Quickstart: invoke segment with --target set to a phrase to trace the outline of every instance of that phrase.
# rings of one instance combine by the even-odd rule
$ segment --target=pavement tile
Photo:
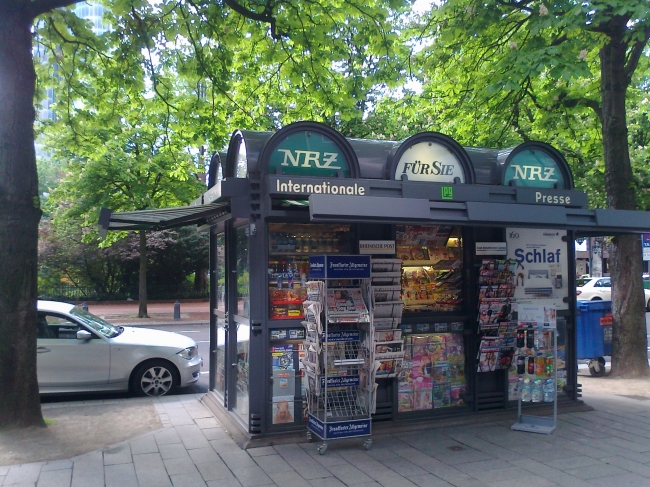
[[[309,481],[309,485],[316,487],[345,487],[346,485],[338,479],[333,477],[327,478],[321,478],[313,479]]]
[[[10,467],[8,466],[0,466],[0,476],[4,477],[5,476],[6,476],[8,472]]]
[[[279,486],[286,487],[304,487],[308,484],[306,480],[293,470],[288,472],[272,472],[268,473],[269,477]]]
[[[56,470],[67,469],[71,469],[73,466],[73,461],[65,459],[63,460],[59,460],[47,462],[46,464],[42,466],[41,471],[42,472]],[[1,471],[0,474],[1,476]]]
[[[219,455],[224,462],[231,470],[250,467],[251,468],[257,467],[255,462],[246,451],[237,450],[226,452],[220,452]]]
[[[176,458],[162,459],[168,474],[170,476],[181,474],[199,473],[194,463],[188,456],[181,458]]]
[[[216,480],[207,482],[207,487],[242,487],[242,485],[237,479],[233,477],[232,479],[222,480]]]
[[[204,417],[194,418],[195,422],[198,427],[202,429],[206,429],[219,428],[220,424],[214,417],[210,416],[211,417]]]
[[[239,449],[239,447],[232,439],[228,438],[224,438],[222,439],[214,440],[210,440],[209,443],[212,447],[217,453],[225,453],[231,451],[235,449]]]
[[[39,463],[34,463],[12,466],[8,467],[7,473],[2,485],[6,486],[16,484],[21,484],[36,483],[39,477],[44,462],[37,462]]]
[[[212,447],[209,442],[204,435],[201,434],[197,435],[185,435],[181,436],[182,441],[184,445],[187,450],[210,448]]]
[[[158,446],[169,444],[181,443],[181,439],[175,428],[167,428],[169,429],[158,430],[154,435],[155,440]]]
[[[104,473],[103,456],[101,451],[96,451],[76,457],[72,460],[74,462],[71,487],[104,487]]]
[[[545,464],[553,468],[566,471],[582,467],[589,467],[603,464],[600,460],[585,456],[575,456],[550,460],[547,460],[540,455],[540,462]]]
[[[523,486],[530,487],[542,487],[557,486],[557,484],[546,479],[534,476],[527,475],[529,476],[525,476],[513,479],[506,479],[500,480],[493,482],[488,482],[488,486],[489,485],[493,487],[519,487]]]
[[[206,483],[198,472],[174,475],[170,476],[172,483],[173,487],[205,487]]]
[[[137,487],[139,485],[134,465],[131,463],[127,464],[118,464],[105,466],[105,487]]]
[[[195,464],[211,462],[220,462],[221,460],[217,453],[209,445],[207,448],[202,448],[198,449],[188,450],[189,455]]]
[[[272,484],[273,482],[271,478],[258,466],[247,467],[242,467],[231,470],[237,479],[241,483],[243,487],[251,487]]]
[[[246,450],[252,458],[253,457],[264,456],[269,455],[273,455],[277,454],[277,451],[271,446],[267,447],[252,448],[247,450]],[[204,432],[205,434],[205,429]]]
[[[347,485],[372,482],[374,480],[363,472],[354,466],[349,464],[343,465],[335,465],[328,469],[333,475]]]
[[[408,478],[412,483],[420,487],[450,487],[453,485],[438,477],[431,474],[426,474],[424,475],[415,476]],[[393,485],[391,484],[381,484],[386,486]]]
[[[132,454],[153,453],[158,452],[158,445],[154,436],[152,435],[147,435],[130,441],[131,452]]]
[[[471,475],[476,478],[476,479],[486,483],[496,483],[512,479],[518,479],[526,477],[532,477],[530,473],[517,467],[512,466],[508,468],[487,470],[482,472],[475,472]],[[522,485],[527,485],[526,483],[522,481]]]
[[[139,487],[157,487],[172,486],[160,453],[147,453],[145,454],[133,455],[135,469],[139,485]]]
[[[220,480],[227,480],[236,478],[227,466],[220,460],[206,463],[196,463],[195,465],[201,475],[205,481]]]
[[[180,458],[184,458],[188,457],[188,453],[186,449],[182,443],[180,444],[168,444],[159,446],[160,454],[163,459]]]
[[[268,455],[255,457],[254,459],[257,464],[267,475],[271,473],[291,471],[295,470],[278,454],[274,455]]]
[[[598,465],[592,465],[587,468],[582,467],[573,469],[565,469],[564,471],[568,474],[584,480],[600,478],[601,477],[611,477],[611,476],[627,474],[628,472],[616,466],[602,463]],[[618,483],[614,484],[618,487],[621,487]]]
[[[481,473],[493,470],[506,469],[511,468],[512,464],[504,460],[500,459],[495,459],[491,460],[487,460],[476,462],[471,462],[457,465],[456,468],[461,471],[471,475],[477,473]]]
[[[64,469],[46,471],[42,471],[37,482],[38,487],[69,487],[72,479],[72,468]]]
[[[455,452],[451,451],[447,453],[436,455],[436,458],[442,462],[452,466],[466,463],[471,463],[480,461],[493,460],[493,456],[484,452],[472,448],[468,448],[465,450],[461,450]]]
[[[589,481],[591,486],[604,487],[609,487],[613,486],[620,487],[637,487],[649,485],[648,478],[632,473],[626,473],[624,474],[605,477],[601,477],[597,479],[592,479]]]
[[[650,479],[650,466],[634,461],[628,458],[618,457],[610,457],[600,460],[603,462],[609,464],[615,465],[628,471],[646,477]]]
[[[218,427],[213,428],[202,428],[201,430],[203,435],[209,440],[227,439],[231,439],[230,435],[222,428]]]
[[[117,464],[132,463],[132,458],[131,451],[129,443],[122,443],[118,445],[108,449],[104,450],[104,465],[112,465]]]

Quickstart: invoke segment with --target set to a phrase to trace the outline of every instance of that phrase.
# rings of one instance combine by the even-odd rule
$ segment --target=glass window
[[[47,313],[39,312],[37,322],[37,337],[40,339],[71,339],[76,340],[78,331],[87,329],[78,323],[63,316]],[[91,338],[99,339],[98,336],[91,332]],[[94,325],[92,329],[96,329]],[[114,328],[111,324],[111,329]]]
[[[269,307],[271,319],[303,319],[302,303],[306,298],[306,291],[305,284],[307,280],[309,269],[309,255],[321,254],[350,253],[351,243],[350,225],[290,224],[270,223],[269,228],[269,254],[268,271]]]
[[[462,276],[462,242],[457,229],[450,226],[397,226],[396,235],[397,257],[402,260],[402,296],[405,312],[433,311],[438,312],[457,312],[462,310],[462,287],[463,283]]]
[[[242,226],[235,229],[236,237],[236,257],[237,289],[237,315],[248,318],[250,317],[250,291],[249,256],[249,247],[248,226]]]
[[[216,262],[214,267],[214,271],[216,276],[216,306],[219,311],[226,312],[226,293],[225,270],[225,237],[224,233],[221,233],[216,236]]]

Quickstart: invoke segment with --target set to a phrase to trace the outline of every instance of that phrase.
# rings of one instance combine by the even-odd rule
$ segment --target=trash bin
[[[600,301],[578,301],[576,322],[577,336],[577,359],[588,359],[590,374],[601,378],[605,373],[605,361],[604,356],[611,356],[612,326],[611,301],[598,300]]]

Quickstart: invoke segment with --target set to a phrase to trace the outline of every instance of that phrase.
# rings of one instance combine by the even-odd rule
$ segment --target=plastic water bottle
[[[532,388],[532,402],[542,402],[543,398],[543,385],[541,380],[540,379],[536,379],[533,383]]]
[[[552,402],[554,401],[555,389],[552,379],[547,379],[543,387],[543,401],[546,402]]]
[[[530,402],[531,400],[531,383],[529,378],[525,378],[527,379],[524,379],[523,384],[521,390],[521,400],[524,402]]]

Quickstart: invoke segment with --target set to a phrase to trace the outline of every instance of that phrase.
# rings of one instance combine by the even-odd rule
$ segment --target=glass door
[[[230,393],[229,408],[236,412],[244,423],[248,425],[249,413],[249,378],[250,322],[250,303],[249,230],[248,221],[246,225],[234,227],[234,238],[235,252],[233,266],[231,274],[231,281],[236,298],[231,315],[230,322],[231,338],[230,349],[232,355],[230,385],[228,389]]]

